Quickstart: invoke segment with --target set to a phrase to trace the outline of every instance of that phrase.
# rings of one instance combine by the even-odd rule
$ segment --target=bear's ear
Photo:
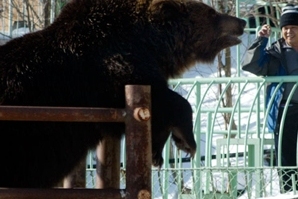
[[[175,20],[179,19],[179,18],[187,15],[187,10],[186,5],[182,2],[178,0],[156,0],[152,2],[152,3],[149,7],[149,12],[151,16],[151,21],[152,19],[155,21],[163,21],[163,22]]]

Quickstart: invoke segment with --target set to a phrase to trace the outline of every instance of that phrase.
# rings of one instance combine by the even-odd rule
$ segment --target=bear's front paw
[[[185,133],[177,128],[174,128],[172,132],[172,138],[174,141],[177,148],[185,152],[190,155],[191,158],[195,158],[194,157],[196,153],[196,143],[195,141],[192,133]]]

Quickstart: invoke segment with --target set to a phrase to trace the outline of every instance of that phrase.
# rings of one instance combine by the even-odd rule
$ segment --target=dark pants
[[[296,159],[297,143],[298,121],[298,103],[288,107],[287,114],[285,120],[282,137],[281,148],[281,166],[297,166]],[[294,173],[295,179],[296,190],[298,190],[297,173],[297,169],[283,169],[279,171],[281,187],[281,191],[282,193],[286,192],[293,191],[292,184],[292,179],[291,177]],[[281,138],[279,135],[279,129],[282,116],[284,109],[282,106],[279,110],[278,121],[274,134],[275,142],[276,159],[278,162],[278,143]]]

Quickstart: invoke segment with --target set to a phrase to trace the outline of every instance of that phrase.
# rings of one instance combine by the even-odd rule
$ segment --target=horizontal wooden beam
[[[54,199],[52,198],[59,199],[72,199],[77,198],[92,199],[96,198],[97,199],[121,199],[126,197],[126,191],[122,189],[67,189],[20,189],[11,188],[7,189],[0,189],[0,191],[1,199]]]
[[[25,106],[0,106],[0,120],[21,121],[49,121],[72,122],[124,122],[126,113],[125,109],[103,108],[67,107],[47,107]]]

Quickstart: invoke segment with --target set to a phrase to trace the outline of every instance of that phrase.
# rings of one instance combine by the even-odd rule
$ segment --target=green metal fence
[[[265,92],[265,87],[272,82],[278,82],[280,87],[285,82],[293,82],[296,86],[293,87],[292,93],[295,91],[298,80],[297,76],[289,77],[269,77],[265,78],[259,77],[208,78],[172,80],[171,84],[175,85],[175,89],[179,91],[183,89],[185,97],[194,104],[194,115],[195,133],[197,141],[201,146],[197,152],[198,154],[192,162],[190,167],[194,169],[194,177],[192,191],[194,198],[205,198],[214,197],[222,194],[223,198],[227,197],[232,198],[256,198],[266,196],[278,195],[282,188],[279,184],[277,172],[280,165],[280,161],[275,167],[274,157],[273,134],[266,129],[266,123],[268,116],[268,109],[265,108],[264,98]],[[232,96],[233,105],[230,107],[224,107],[222,102],[230,87],[233,91]],[[214,179],[214,173],[218,172],[226,175],[226,184],[220,182],[223,178]],[[224,113],[229,113],[231,119],[227,122],[224,118]],[[213,92],[220,87],[221,85],[221,93]],[[265,171],[271,171],[270,177],[267,175]],[[270,101],[268,106],[272,106],[272,101]],[[196,171],[196,169],[200,169],[203,173]],[[240,175],[244,180],[239,180]],[[270,189],[267,187],[275,187]]]

